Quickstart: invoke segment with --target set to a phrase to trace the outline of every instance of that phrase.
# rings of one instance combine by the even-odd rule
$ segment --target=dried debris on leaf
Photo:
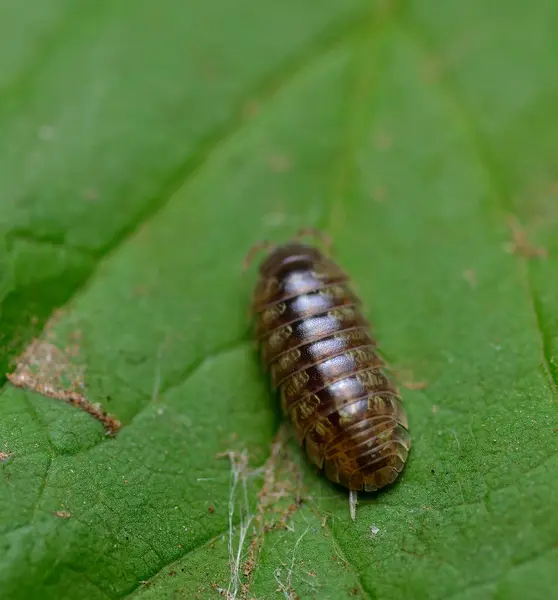
[[[287,440],[286,428],[282,428],[273,442],[270,455],[263,467],[256,469],[249,469],[247,453],[227,452],[218,456],[229,458],[231,465],[231,488],[229,500],[229,553],[230,579],[227,589],[219,588],[220,593],[229,600],[240,598],[247,600],[259,556],[267,533],[276,530],[292,530],[291,519],[301,504],[302,476],[298,466],[293,462],[286,444]],[[250,508],[248,489],[248,480],[259,477],[263,477],[263,483],[257,495],[258,500],[254,510]],[[234,517],[237,505],[240,504],[240,515],[238,528],[234,528]],[[234,541],[237,536],[239,545],[235,548]],[[236,501],[240,489],[241,499]],[[287,578],[287,583],[282,585],[288,585],[291,579]]]
[[[547,249],[533,245],[529,240],[526,232],[516,217],[512,215],[507,218],[508,226],[511,232],[512,238],[511,242],[505,246],[508,252],[521,256],[527,259],[540,258],[546,258],[548,255]]]
[[[388,196],[388,191],[386,187],[387,186],[378,186],[372,190],[372,199],[376,202],[384,202]]]
[[[477,276],[475,270],[471,269],[467,269],[463,271],[462,276],[465,281],[469,283],[469,284],[473,289],[477,287],[478,282],[477,280]]]
[[[62,400],[86,412],[102,423],[107,434],[113,435],[120,429],[120,423],[116,418],[105,411],[100,404],[90,402],[85,395],[85,368],[78,360],[80,349],[79,343],[82,333],[78,331],[70,333],[63,350],[54,343],[56,335],[53,329],[53,323],[60,317],[58,312],[54,318],[45,328],[44,338],[32,340],[25,350],[15,361],[15,370],[7,375],[8,380],[16,387],[27,389],[41,394],[45,396]]]
[[[411,380],[409,381],[405,381],[401,384],[407,389],[412,390],[422,390],[427,389],[428,385],[428,383],[424,381],[415,381]]]
[[[276,173],[284,173],[290,171],[292,167],[292,160],[288,156],[280,154],[274,154],[268,158],[268,163],[271,170]]]
[[[391,135],[384,131],[379,131],[373,138],[373,143],[376,149],[382,151],[388,150],[392,147],[393,143],[393,139]]]
[[[423,390],[427,388],[428,384],[426,381],[416,380],[413,372],[410,370],[401,369],[403,370],[398,370],[395,374],[398,380],[401,381],[401,385],[406,389],[413,390]]]
[[[8,462],[12,457],[13,455],[13,453],[0,451],[0,463]]]
[[[229,540],[228,544],[229,552],[230,579],[228,588],[225,590],[220,588],[217,590],[229,600],[235,600],[241,588],[240,571],[240,565],[244,543],[251,522],[253,517],[250,513],[247,482],[250,475],[248,468],[248,457],[246,451],[239,453],[230,451],[218,455],[218,457],[228,457],[231,465],[231,486],[229,498]],[[234,517],[237,501],[236,494],[240,482],[242,490],[242,500],[240,504],[239,535],[238,548],[234,549]]]
[[[292,576],[297,550],[300,543],[311,527],[309,525],[304,532],[299,537],[294,545],[291,563],[287,571],[286,580],[284,583],[282,580],[282,569],[277,569],[274,574],[275,579],[278,585],[278,591],[282,592],[284,596],[287,600],[295,600],[297,597],[292,584]]]

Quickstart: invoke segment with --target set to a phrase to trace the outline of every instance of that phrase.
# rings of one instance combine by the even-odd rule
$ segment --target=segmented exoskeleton
[[[406,413],[396,388],[385,372],[385,365],[378,352],[367,321],[362,314],[359,300],[350,288],[347,275],[329,258],[317,248],[294,241],[286,244],[272,247],[260,267],[259,278],[253,297],[253,307],[256,317],[256,332],[263,363],[270,374],[273,387],[279,391],[284,414],[291,420],[297,438],[310,460],[322,470],[331,481],[341,484],[351,491],[351,514],[354,519],[357,490],[375,491],[395,481],[404,466],[411,444]]]

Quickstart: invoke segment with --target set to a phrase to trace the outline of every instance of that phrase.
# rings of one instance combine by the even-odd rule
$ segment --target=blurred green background
[[[558,430],[556,386],[558,379],[558,37],[558,4],[552,0],[424,1],[322,0],[151,1],[5,0],[0,5],[0,359],[3,374],[25,349],[37,351],[34,365],[76,374],[90,401],[99,402],[123,423],[116,438],[107,438],[100,423],[67,403],[3,382],[0,403],[0,597],[7,599],[233,598],[509,600],[550,598],[558,586]],[[346,496],[308,467],[299,449],[282,438],[272,444],[281,419],[253,352],[247,310],[255,273],[242,274],[241,263],[249,247],[260,239],[286,240],[301,226],[318,227],[334,237],[334,255],[354,279],[386,355],[401,376],[414,442],[405,473],[393,488],[361,502],[355,525],[349,519]],[[234,461],[215,457],[232,450]]]

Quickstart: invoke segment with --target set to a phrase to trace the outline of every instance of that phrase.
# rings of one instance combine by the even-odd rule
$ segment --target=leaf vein
[[[472,111],[460,93],[457,86],[447,74],[439,77],[437,84],[442,95],[469,137],[469,141],[471,148],[485,172],[492,187],[501,210],[508,214],[514,214],[515,210],[506,182],[484,137]],[[535,330],[538,334],[542,357],[542,363],[548,382],[551,394],[555,396],[558,386],[558,375],[552,369],[551,354],[546,337],[542,328],[542,322],[537,297],[531,282],[529,266],[526,258],[518,257],[520,269],[520,275],[526,288],[531,309],[535,317]],[[432,57],[433,51],[426,35],[419,28],[416,23],[412,23],[408,18],[401,18],[399,23],[403,32],[415,47],[422,57]]]
[[[135,587],[129,591],[125,597],[126,599],[135,596],[138,589],[145,585],[149,585],[155,579],[160,576],[163,570],[181,562],[183,560],[188,556],[199,550],[203,550],[207,546],[214,542],[219,538],[228,534],[230,528],[224,530],[203,540],[196,545],[185,551],[181,556],[174,560],[164,564],[145,579],[140,579]],[[233,523],[236,525],[238,521]]]
[[[367,26],[374,16],[374,11],[369,9],[359,9],[345,19],[343,23],[337,23],[332,27],[327,27],[310,41],[307,51],[287,58],[275,69],[261,78],[236,106],[232,117],[223,124],[214,128],[199,142],[197,152],[187,156],[183,162],[173,169],[161,186],[159,192],[136,213],[135,218],[126,225],[106,244],[93,252],[97,264],[84,271],[83,276],[74,288],[67,293],[66,304],[71,303],[76,294],[96,275],[97,265],[106,260],[130,239],[139,228],[148,222],[164,209],[177,190],[184,186],[193,174],[206,164],[219,148],[242,131],[246,123],[243,110],[248,100],[258,100],[260,106],[269,104],[280,90],[291,84],[297,76],[312,64],[323,59],[329,51],[343,43],[356,31]],[[17,236],[29,237],[28,232],[20,231]],[[45,240],[52,242],[53,238],[46,235]],[[22,340],[20,345],[23,347],[29,340]],[[61,242],[56,238],[56,246]],[[70,246],[77,251],[78,246]],[[52,306],[50,312],[58,307]]]

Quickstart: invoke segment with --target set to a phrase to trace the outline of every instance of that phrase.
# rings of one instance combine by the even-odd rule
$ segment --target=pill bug
[[[284,415],[291,421],[298,443],[304,447],[308,459],[324,472],[328,479],[349,489],[351,518],[355,519],[357,491],[376,491],[394,482],[404,467],[411,444],[406,413],[396,387],[386,373],[386,368],[362,311],[360,301],[351,289],[348,276],[328,255],[316,247],[301,243],[300,238],[310,232],[305,230],[289,242],[277,246],[266,241],[253,248],[253,252],[265,249],[269,251],[259,267],[259,278],[253,294],[252,309],[255,319],[255,334],[264,367],[269,373],[273,388],[279,392]]]

